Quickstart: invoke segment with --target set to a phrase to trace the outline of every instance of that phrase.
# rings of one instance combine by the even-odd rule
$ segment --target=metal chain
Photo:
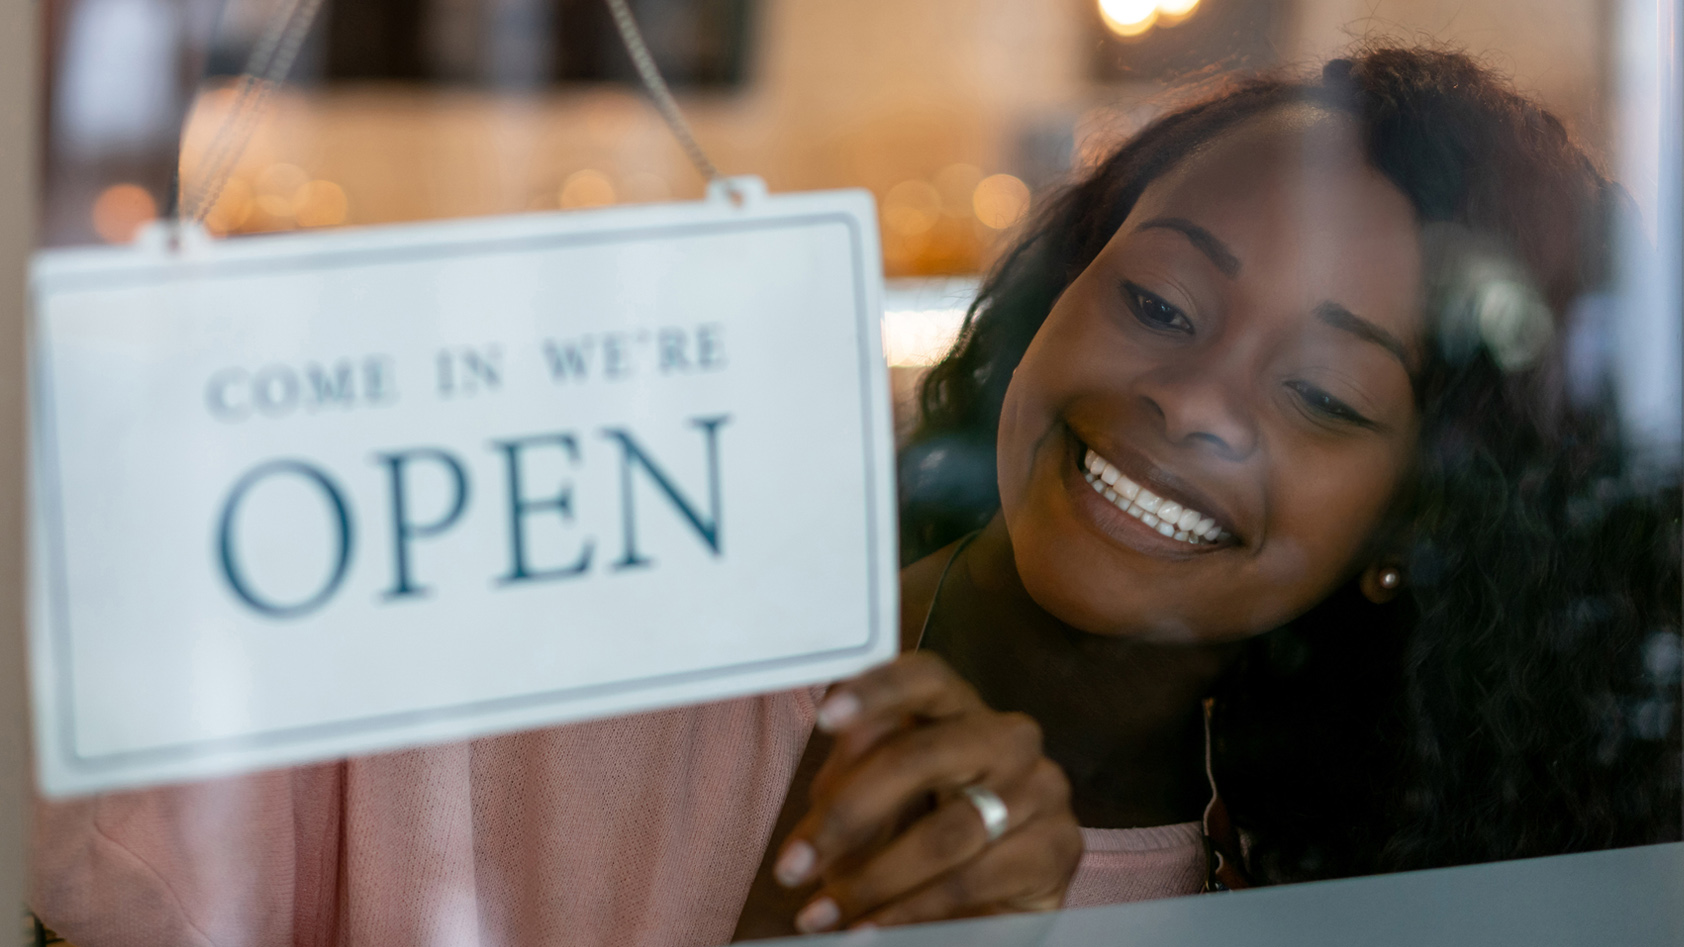
[[[285,79],[324,0],[282,0],[284,5],[265,30],[248,59],[227,116],[207,146],[200,170],[200,185],[189,194],[185,184],[178,185],[177,217],[201,224],[217,203],[274,90]],[[699,144],[660,73],[625,0],[606,0],[618,31],[638,73],[655,106],[693,165],[710,182],[723,177]]]
[[[283,0],[283,5],[268,25],[248,58],[233,101],[225,118],[205,150],[199,176],[200,183],[189,196],[184,185],[178,187],[177,215],[195,224],[202,223],[219,199],[239,159],[245,151],[270,98],[289,72],[324,0]]]
[[[625,0],[606,0],[620,35],[639,75],[660,114],[694,166],[710,182],[723,176],[700,146],[659,71]]]

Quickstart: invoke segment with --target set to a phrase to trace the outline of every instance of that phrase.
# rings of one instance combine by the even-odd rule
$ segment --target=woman
[[[1252,80],[1159,120],[1052,199],[983,287],[960,341],[923,383],[921,421],[902,459],[903,596],[907,642],[942,656],[993,708],[1027,713],[1042,726],[1048,756],[1066,772],[1089,851],[1072,900],[1121,900],[1153,883],[1195,891],[1184,865],[1206,863],[1195,839],[1142,852],[1138,827],[1197,828],[1201,815],[1218,844],[1212,886],[1307,879],[1676,840],[1680,835],[1678,494],[1620,446],[1618,420],[1573,314],[1606,278],[1615,191],[1554,119],[1463,55],[1383,48],[1331,63],[1315,81]],[[886,863],[838,870],[806,910],[842,924],[873,915],[881,887],[906,869]],[[799,864],[836,806],[862,805],[821,781],[816,806],[783,854]],[[1096,855],[1134,852],[1133,878],[1102,878]]]
[[[1217,879],[1270,881],[1675,838],[1677,734],[1653,706],[1675,690],[1678,558],[1659,510],[1630,487],[1595,386],[1574,402],[1559,383],[1566,333],[1549,318],[1596,284],[1606,186],[1551,119],[1460,56],[1376,50],[1308,82],[1256,81],[1161,120],[1055,200],[987,284],[963,340],[925,386],[923,425],[903,464],[903,643],[916,654],[815,698],[804,691],[249,778],[221,831],[192,836],[194,792],[226,809],[229,793],[185,788],[48,809],[37,849],[38,911],[85,947],[125,941],[90,903],[102,877],[121,877],[125,925],[152,911],[158,931],[222,929],[245,941],[710,943],[724,939],[766,850],[737,934],[889,923],[1200,891],[1209,873],[1199,820],[1211,798],[1207,763],[1240,835]]]

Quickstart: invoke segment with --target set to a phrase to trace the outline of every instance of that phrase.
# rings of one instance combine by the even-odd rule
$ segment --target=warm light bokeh
[[[616,192],[612,181],[602,172],[592,169],[585,169],[573,173],[566,180],[559,193],[559,205],[564,208],[582,208],[612,205],[616,200]]]
[[[883,202],[882,211],[884,224],[891,230],[904,235],[922,234],[934,227],[941,215],[942,197],[938,189],[925,181],[909,180],[895,185],[887,194]]]
[[[255,206],[255,196],[250,185],[242,178],[235,177],[227,181],[204,222],[207,229],[218,235],[240,232],[252,217]]]
[[[1030,189],[1018,178],[1008,174],[990,175],[980,167],[963,161],[945,165],[932,175],[901,180],[879,192],[879,218],[886,271],[893,275],[951,275],[977,272],[1000,244],[1001,231],[1018,221],[1030,203]]]
[[[92,207],[93,228],[100,238],[108,243],[129,243],[141,228],[157,218],[158,212],[156,201],[146,189],[134,184],[123,183],[110,186],[100,193]]]
[[[324,180],[313,180],[302,186],[296,193],[294,199],[296,221],[300,227],[327,227],[345,223],[348,215],[348,199],[343,189],[336,183]]]
[[[1159,5],[1153,0],[1098,0],[1099,12],[1107,27],[1120,36],[1130,37],[1143,34],[1155,24],[1159,14]]]
[[[1020,179],[1008,174],[996,174],[986,178],[978,184],[973,197],[973,204],[977,217],[985,226],[997,230],[1008,228],[1018,222],[1028,210],[1031,197],[1028,187]]]
[[[1098,7],[1102,20],[1113,33],[1126,38],[1143,35],[1157,25],[1174,26],[1185,20],[1197,9],[1202,0],[1098,0]]]
[[[298,166],[288,163],[276,163],[270,165],[258,174],[253,181],[257,209],[278,221],[291,221],[297,213],[299,193],[310,180],[310,175]]]

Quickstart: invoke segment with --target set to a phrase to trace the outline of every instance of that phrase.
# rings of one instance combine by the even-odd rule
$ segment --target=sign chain
[[[626,0],[606,0],[620,35],[636,69],[655,106],[692,163],[703,177],[709,181],[720,179],[722,175],[699,144],[670,91],[647,46]]]
[[[274,90],[285,79],[324,0],[282,0],[282,6],[260,37],[243,70],[229,111],[205,150],[197,186],[190,189],[178,182],[177,217],[200,225],[214,207],[251,138]],[[697,171],[710,182],[723,177],[696,139],[651,54],[626,0],[606,0],[618,31],[636,69],[657,110]]]
[[[271,20],[248,58],[229,111],[205,150],[198,186],[189,193],[184,185],[178,185],[177,216],[196,224],[202,223],[218,200],[240,157],[243,153],[273,92],[286,77],[324,0],[283,0],[281,8]]]

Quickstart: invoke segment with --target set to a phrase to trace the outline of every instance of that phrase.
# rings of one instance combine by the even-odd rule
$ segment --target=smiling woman
[[[957,345],[925,380],[921,422],[901,460],[906,597],[931,604],[922,645],[948,659],[993,707],[1032,714],[1072,784],[1072,805],[1093,846],[1098,828],[1179,824],[1201,816],[1220,853],[1212,884],[1296,880],[1672,840],[1679,838],[1678,571],[1675,477],[1626,451],[1605,385],[1566,383],[1579,300],[1603,286],[1616,193],[1553,118],[1460,54],[1380,48],[1332,63],[1315,80],[1254,79],[1157,121],[1052,200],[985,284]]]
[[[1038,602],[1085,631],[1224,640],[1270,630],[1315,604],[1346,578],[1406,472],[1417,426],[1409,366],[1420,359],[1401,340],[1421,337],[1418,230],[1407,198],[1364,160],[1356,123],[1345,115],[1308,105],[1284,107],[1252,118],[1147,187],[1126,222],[1059,299],[1023,359],[1005,399],[999,441],[1001,499],[1022,581]],[[1121,515],[1082,481],[1082,459],[1088,451],[1144,486],[1137,517]],[[1177,520],[1185,508],[1204,511],[1230,538],[1197,550],[1176,540],[1162,508],[1151,508],[1159,496]],[[1116,582],[1114,576],[1131,573],[1146,581]]]

